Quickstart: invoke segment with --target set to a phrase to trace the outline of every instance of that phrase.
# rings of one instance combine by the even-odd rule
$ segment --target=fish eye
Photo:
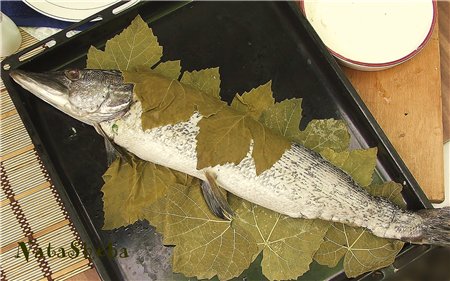
[[[79,79],[80,78],[80,74],[79,70],[75,69],[71,69],[73,70],[66,70],[64,73],[67,78],[72,81],[75,81]]]

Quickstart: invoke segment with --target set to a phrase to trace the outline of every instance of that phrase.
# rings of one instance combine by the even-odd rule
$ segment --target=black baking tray
[[[124,259],[115,259],[94,256],[93,260],[103,280],[183,280],[183,276],[172,273],[170,266],[171,249],[161,245],[161,238],[147,222],[141,222],[112,231],[103,231],[102,176],[107,167],[103,140],[94,129],[67,116],[36,98],[14,83],[8,76],[9,70],[20,69],[37,72],[74,67],[85,67],[88,48],[92,45],[102,49],[106,41],[123,30],[138,15],[148,22],[164,49],[162,61],[181,60],[183,72],[219,66],[221,77],[221,97],[229,102],[236,93],[241,93],[271,80],[276,100],[298,97],[303,97],[303,128],[310,119],[336,118],[345,120],[350,128],[353,148],[378,147],[377,177],[383,180],[391,180],[404,184],[403,194],[409,209],[427,208],[431,205],[405,165],[333,58],[299,10],[296,2],[148,2],[144,1],[117,15],[113,13],[115,5],[13,56],[9,57],[2,62],[2,78],[32,139],[82,238],[90,246],[96,248],[109,243],[118,248],[126,247],[131,257]],[[406,246],[392,267],[361,276],[356,280],[381,280],[431,249],[426,246]],[[334,280],[347,280],[340,267],[330,269],[313,264],[313,269],[300,280],[316,280],[330,278]],[[31,50],[52,40],[57,43],[43,52],[23,61],[19,58]],[[101,20],[75,36],[68,38],[65,33],[101,16]],[[256,267],[244,273],[239,279],[262,280],[260,269]]]

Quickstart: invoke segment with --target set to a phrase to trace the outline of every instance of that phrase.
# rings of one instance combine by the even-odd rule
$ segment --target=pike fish
[[[142,159],[197,177],[203,181],[202,188],[206,201],[214,213],[221,217],[228,217],[233,215],[219,188],[222,188],[244,199],[269,209],[294,218],[320,219],[363,227],[380,237],[398,239],[406,242],[450,246],[450,208],[428,209],[415,212],[401,209],[384,198],[372,196],[355,182],[350,176],[311,150],[294,143],[272,167],[258,175],[250,151],[240,163],[220,165],[197,170],[196,137],[199,131],[198,122],[203,118],[199,112],[195,112],[188,121],[143,131],[141,123],[142,106],[133,93],[133,85],[125,83],[120,72],[88,69],[69,69],[71,70],[41,73],[31,73],[18,70],[11,71],[10,76],[23,88],[70,116],[95,127],[118,153],[123,155],[125,150]],[[113,124],[119,125],[113,130]]]

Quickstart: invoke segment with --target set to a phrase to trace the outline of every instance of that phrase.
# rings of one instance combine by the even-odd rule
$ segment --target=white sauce
[[[359,62],[372,63],[382,63],[391,62],[402,58],[412,53],[422,44],[430,30],[433,19],[433,5],[431,0],[396,0],[390,1],[382,0],[378,1],[372,0],[305,0],[304,5],[305,15],[327,47],[346,58]]]

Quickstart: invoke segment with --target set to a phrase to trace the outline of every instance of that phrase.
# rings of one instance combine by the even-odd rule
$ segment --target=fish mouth
[[[39,98],[56,107],[59,109],[68,102],[69,92],[69,87],[68,89],[69,81],[64,76],[64,72],[54,72],[38,73],[28,72],[20,70],[12,70],[9,75],[12,79],[22,87],[30,92]]]
[[[70,80],[65,76],[64,71],[60,71],[39,73],[30,72],[19,70],[12,70],[9,74],[12,79],[23,88],[42,100],[68,115],[78,120],[89,124],[90,122],[81,117],[71,105],[69,99],[69,90]]]

